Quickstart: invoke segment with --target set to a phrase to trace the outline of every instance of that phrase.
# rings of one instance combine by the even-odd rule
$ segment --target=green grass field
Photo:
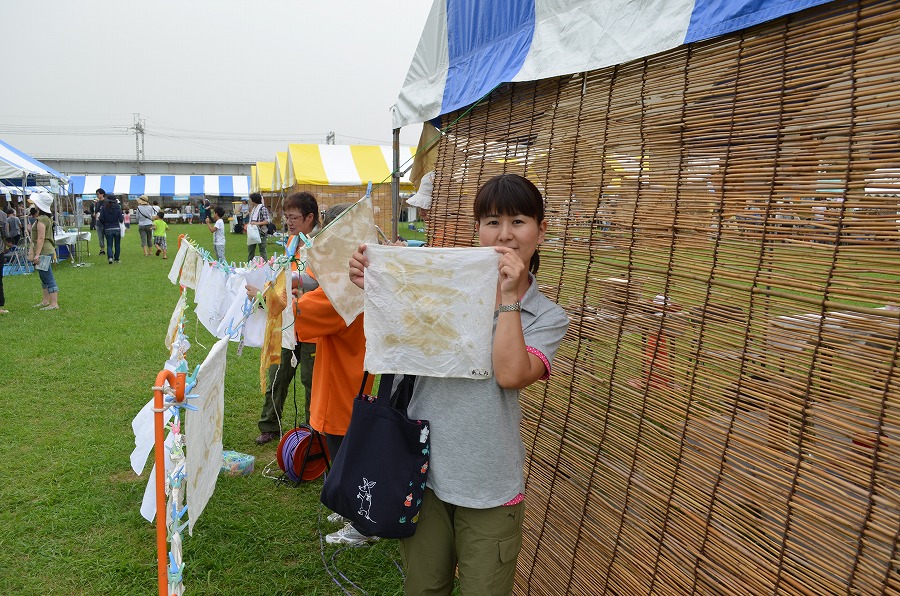
[[[167,356],[163,337],[179,291],[166,279],[178,234],[186,232],[211,250],[211,233],[200,225],[175,225],[169,230],[170,260],[142,255],[136,230],[130,230],[123,239],[121,264],[110,265],[98,253],[96,237],[91,243],[90,267],[73,267],[68,262],[55,266],[62,310],[42,312],[31,307],[40,300],[40,281],[36,274],[4,277],[6,307],[11,313],[0,317],[0,329],[6,340],[0,382],[3,412],[0,422],[0,582],[3,594],[139,595],[156,593],[155,527],[140,516],[139,507],[152,461],[139,478],[130,468],[129,457],[134,445],[130,421],[152,395],[151,387]],[[245,478],[220,477],[216,491],[191,535],[184,538],[185,584],[188,594],[342,594],[331,574],[337,576],[350,593],[399,594],[403,587],[396,541],[384,540],[369,547],[342,550],[322,542],[324,534],[335,529],[323,519],[328,512],[318,503],[321,480],[295,488],[266,479],[261,472],[275,458],[276,444],[258,447],[254,441],[262,398],[259,389],[259,350],[246,347],[240,357],[230,345],[225,390],[224,448],[255,455],[257,471]],[[191,368],[200,363],[215,340],[202,326],[191,325],[186,330],[194,346],[187,356]],[[227,257],[236,261],[246,257],[245,236],[227,235]],[[284,417],[292,422],[295,408],[289,395]]]

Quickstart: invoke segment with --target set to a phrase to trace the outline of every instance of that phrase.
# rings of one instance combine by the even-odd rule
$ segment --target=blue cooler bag
[[[378,396],[365,395],[362,388],[353,403],[349,428],[326,476],[321,495],[321,502],[331,510],[345,517],[361,534],[386,538],[403,538],[414,535],[426,482],[430,450],[429,421],[408,419],[405,411],[393,406],[408,403],[408,395],[392,395],[394,376],[385,374],[381,378]],[[411,393],[412,383],[400,382],[398,392]],[[366,384],[367,372],[362,386]]]

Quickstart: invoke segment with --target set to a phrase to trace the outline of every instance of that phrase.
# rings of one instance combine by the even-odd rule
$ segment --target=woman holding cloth
[[[420,511],[416,534],[401,541],[401,554],[406,575],[406,594],[451,594],[457,565],[461,594],[511,594],[521,540],[525,490],[523,474],[525,450],[518,427],[522,416],[518,391],[549,376],[551,362],[568,326],[565,311],[540,293],[534,276],[539,266],[538,246],[543,242],[546,229],[543,199],[535,185],[519,175],[507,174],[489,179],[477,192],[474,203],[475,228],[482,246],[493,246],[500,255],[492,350],[493,378],[483,379],[442,378],[418,376],[408,410],[409,417],[431,421],[431,456],[426,489]],[[364,287],[364,270],[368,263],[363,244],[350,261],[350,278],[360,287]]]

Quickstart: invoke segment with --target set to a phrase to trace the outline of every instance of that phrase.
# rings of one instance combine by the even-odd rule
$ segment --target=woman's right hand
[[[247,296],[250,300],[255,300],[256,297],[259,291],[257,287],[247,284],[245,287]]]
[[[366,249],[366,244],[361,244],[357,250],[353,254],[349,262],[349,275],[352,282],[359,288],[364,289],[364,272],[369,263],[367,258],[364,253]]]

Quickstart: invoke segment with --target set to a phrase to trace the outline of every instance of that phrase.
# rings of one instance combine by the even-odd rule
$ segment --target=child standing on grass
[[[156,214],[156,217],[153,223],[153,234],[154,244],[156,248],[155,256],[159,256],[161,251],[164,259],[167,259],[167,253],[166,232],[169,226],[165,221],[163,212],[161,211]]]
[[[225,209],[219,206],[214,209],[211,219],[208,217],[205,222],[209,229],[213,234],[214,253],[218,261],[225,261],[225,243],[224,219]]]
[[[493,378],[481,379],[417,377],[408,412],[411,419],[428,419],[431,424],[431,454],[426,488],[415,535],[401,540],[400,548],[406,575],[405,594],[450,594],[457,565],[461,594],[511,594],[517,558],[521,545],[525,490],[523,472],[525,449],[519,429],[522,414],[518,396],[521,389],[550,376],[551,362],[567,329],[568,319],[563,309],[539,292],[535,276],[539,263],[538,246],[543,242],[546,229],[543,199],[535,185],[519,175],[507,174],[489,179],[477,192],[474,203],[475,228],[482,246],[493,246],[500,255],[492,347]],[[364,270],[368,262],[363,244],[350,261],[350,278],[360,287],[364,287]]]

